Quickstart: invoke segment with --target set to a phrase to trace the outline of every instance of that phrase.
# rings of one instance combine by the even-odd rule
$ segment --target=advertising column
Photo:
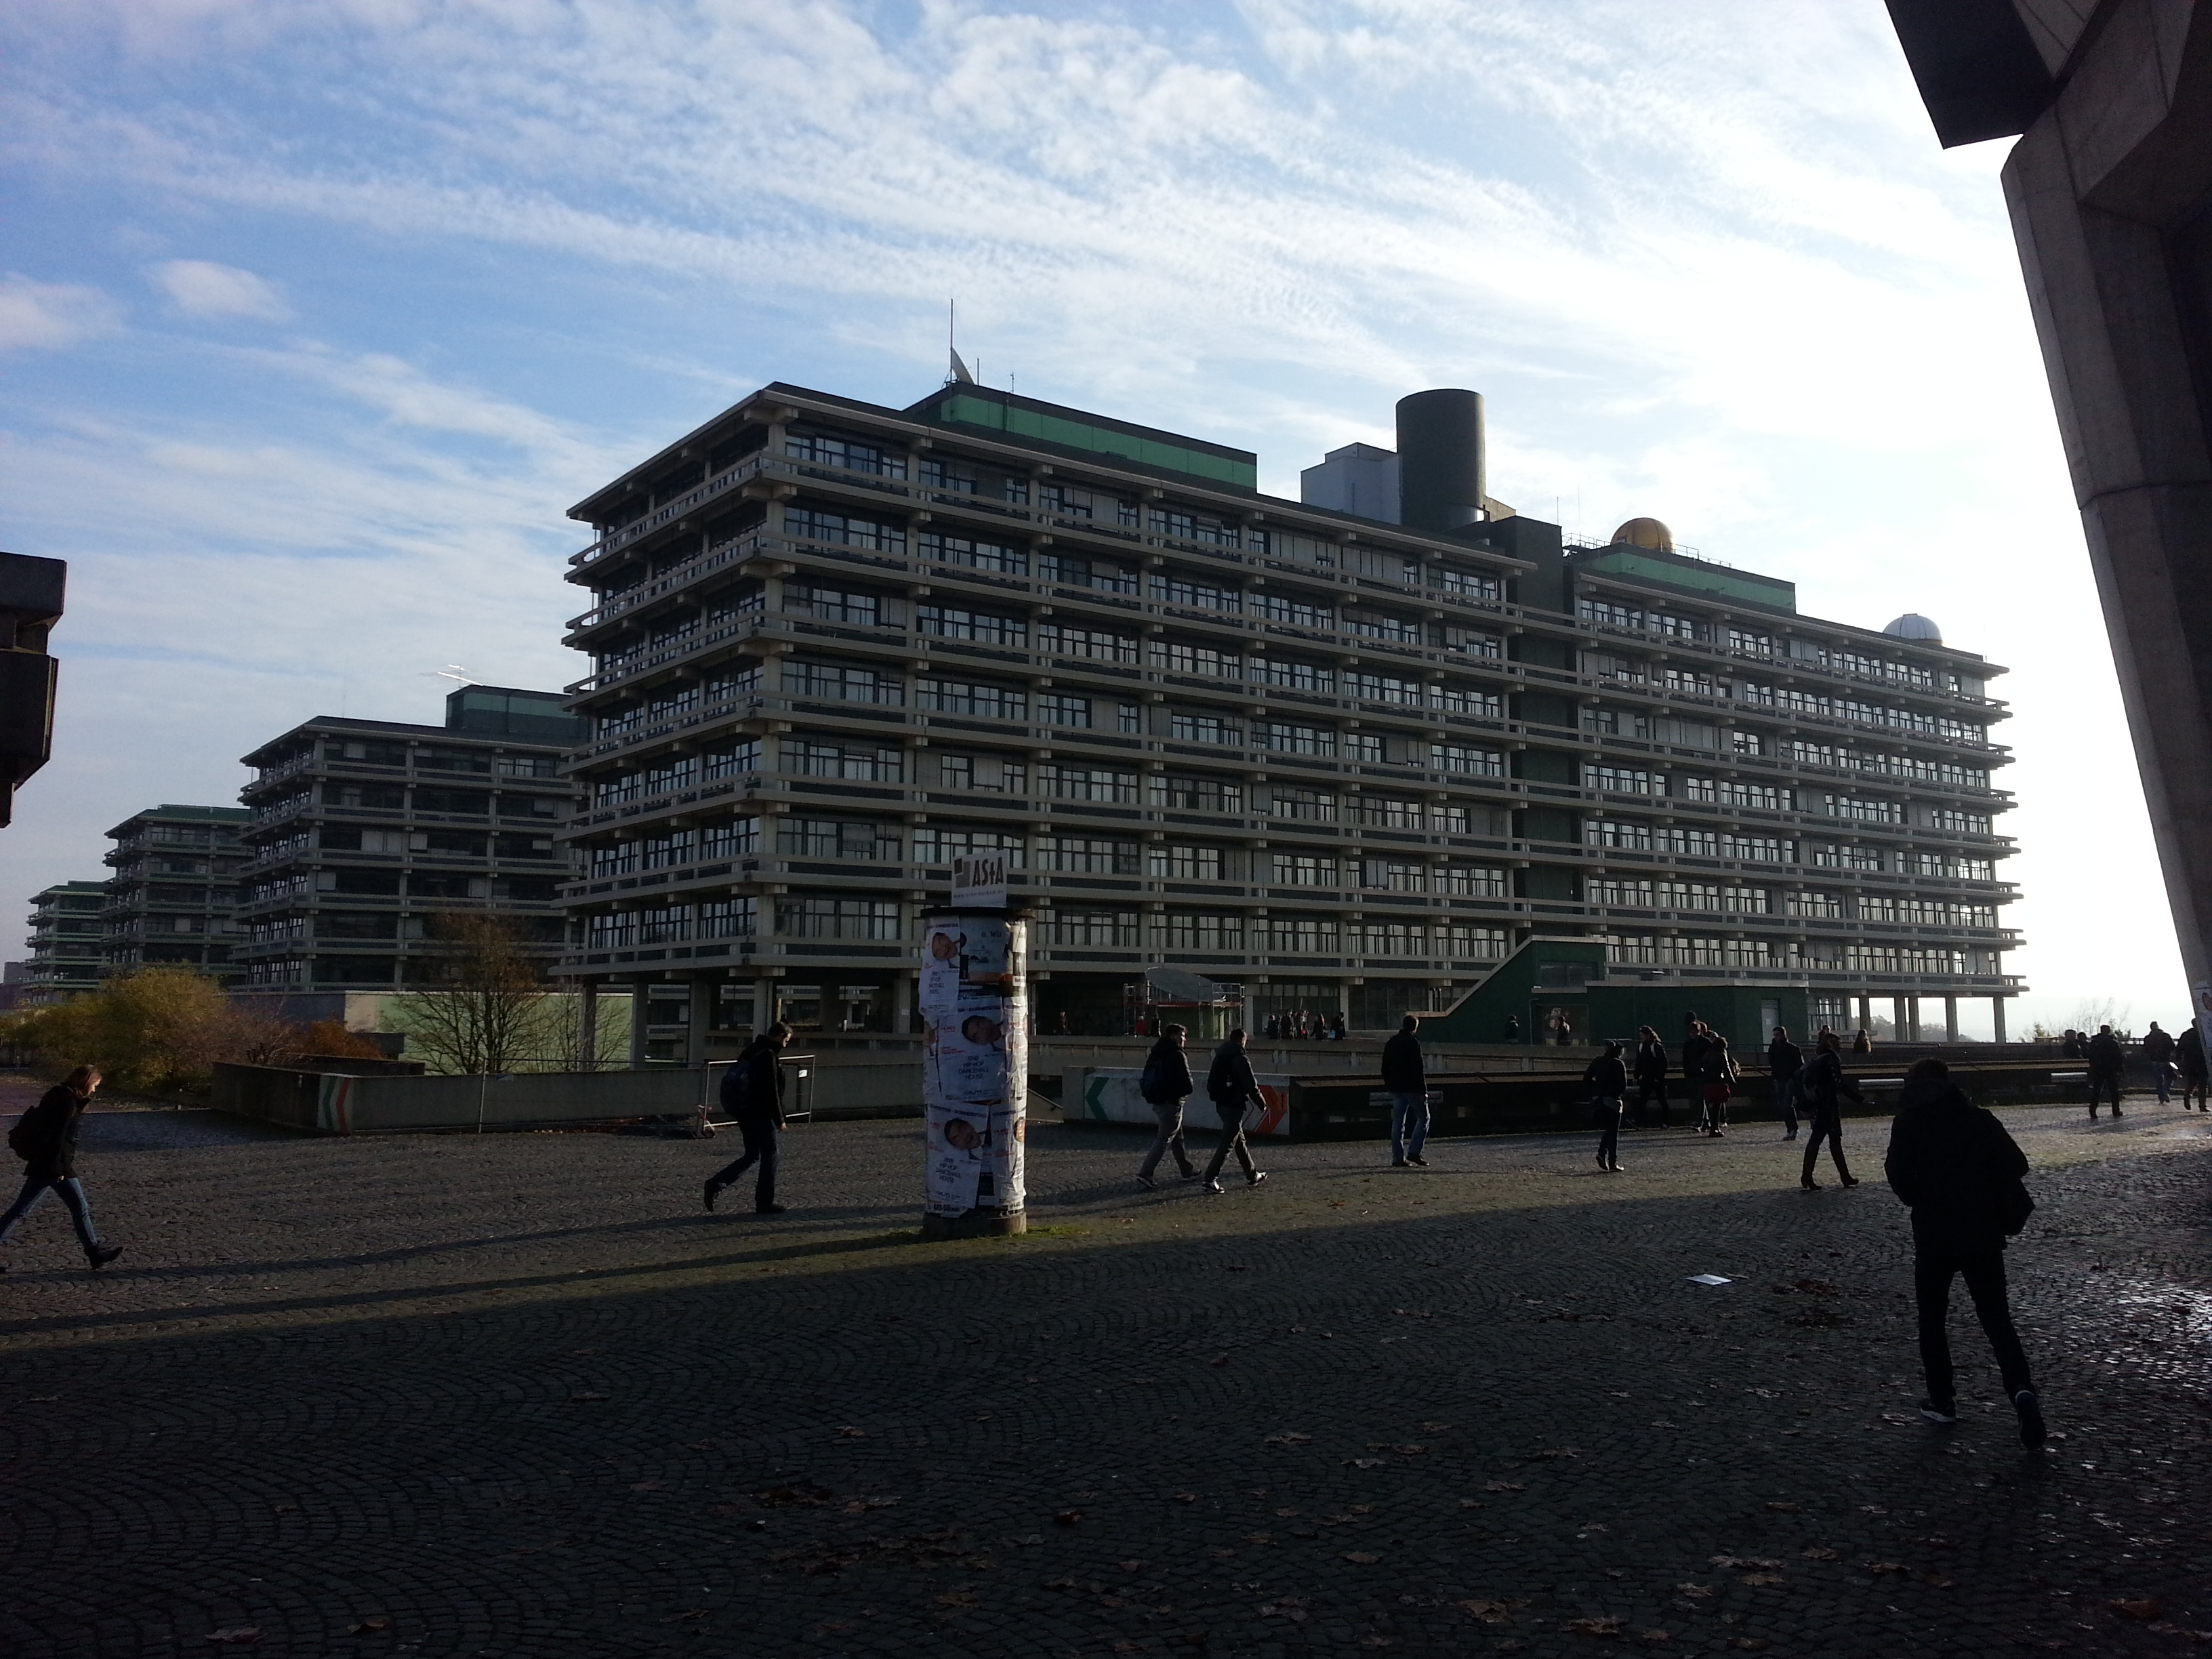
[[[1019,1233],[1025,1231],[1024,1158],[1028,1015],[1026,922],[1008,911],[1004,855],[956,860],[951,903],[925,915],[919,996],[922,1021],[926,1137],[924,1237],[932,1240]]]

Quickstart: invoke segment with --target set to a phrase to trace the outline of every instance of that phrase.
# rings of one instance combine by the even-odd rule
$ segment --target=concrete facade
[[[509,918],[534,951],[550,960],[562,951],[562,927],[556,895],[569,860],[554,837],[570,813],[574,792],[560,770],[577,727],[552,694],[469,686],[449,696],[447,725],[436,726],[325,716],[303,723],[243,757],[258,774],[240,794],[251,815],[240,916],[242,985],[255,989],[307,992],[402,988],[423,982],[434,968],[430,929],[440,914],[491,913]]]
[[[1939,133],[1947,144],[2020,134],[2002,176],[2186,969],[2194,985],[2212,978],[2212,6],[2204,0],[1999,0],[1972,7],[1938,0],[1890,0],[1892,15]]]
[[[1346,1014],[1357,1029],[1448,1006],[1534,933],[1588,937],[1638,981],[1787,985],[1839,1027],[1868,1000],[2006,996],[2003,859],[1992,664],[1932,637],[1799,616],[1790,585],[1680,553],[1656,520],[1633,520],[1613,544],[1580,548],[1484,495],[1479,451],[1427,489],[1427,527],[1259,495],[1250,454],[972,386],[953,386],[901,410],[779,384],[762,390],[572,509],[599,532],[571,573],[594,597],[568,636],[593,667],[570,691],[592,730],[574,767],[586,797],[567,834],[582,866],[567,895],[578,939],[563,976],[634,988],[653,1008],[634,1059],[696,1060],[776,1015],[823,1030],[912,1029],[912,925],[960,852],[1005,851],[1034,928],[1039,1030],[1102,1034],[1127,1029],[1127,988],[1162,963],[1242,988],[1248,1024],[1291,1009]],[[1480,425],[1432,392],[1407,401],[1475,434]]]
[[[29,920],[27,981],[19,1000],[26,1006],[49,1004],[97,987],[105,959],[100,913],[106,900],[106,882],[82,880],[57,884],[35,895]]]
[[[49,759],[59,668],[47,649],[51,629],[64,612],[67,567],[64,561],[0,552],[0,828],[11,822],[13,792]]]
[[[106,884],[102,914],[104,972],[112,975],[149,966],[187,966],[228,981],[236,971],[232,962],[239,872],[247,856],[240,837],[250,815],[240,808],[165,805],[143,811],[106,832],[115,843],[104,858],[113,872]]]

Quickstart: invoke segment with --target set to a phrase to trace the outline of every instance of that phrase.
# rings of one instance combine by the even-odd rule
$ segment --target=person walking
[[[1626,1067],[1621,1058],[1622,1045],[1617,1042],[1607,1041],[1603,1054],[1586,1068],[1583,1080],[1592,1087],[1593,1109],[1600,1134],[1596,1161],[1601,1171],[1621,1172],[1618,1154],[1619,1134],[1626,1084]]]
[[[2090,1118],[2095,1121],[2101,1095],[2109,1091],[2113,1118],[2124,1115],[2121,1105],[2122,1073],[2125,1056],[2109,1024],[2102,1024],[2097,1035],[2089,1038],[2082,1049],[2087,1066]]]
[[[744,1147],[744,1155],[704,1182],[704,1208],[714,1212],[720,1194],[756,1165],[755,1212],[762,1215],[783,1213],[789,1208],[775,1199],[780,1158],[780,1133],[787,1127],[782,1103],[783,1076],[779,1056],[793,1038],[790,1028],[778,1021],[748,1045],[723,1076],[720,1101],[738,1125]]]
[[[1669,1128],[1668,1071],[1668,1050],[1653,1026],[1644,1025],[1638,1028],[1638,1042],[1634,1062],[1638,1093],[1635,1125],[1639,1129],[1646,1126],[1646,1113],[1656,1101],[1658,1110],[1658,1127]]]
[[[0,1246],[4,1244],[20,1222],[52,1192],[58,1195],[69,1213],[90,1267],[96,1271],[119,1257],[122,1248],[105,1243],[99,1237],[75,1164],[78,1125],[101,1080],[101,1073],[92,1066],[78,1066],[23,1113],[8,1135],[8,1145],[26,1164],[23,1183],[16,1199],[0,1220]]]
[[[2158,1100],[2160,1104],[2171,1104],[2171,1085],[2173,1074],[2172,1064],[2176,1046],[2174,1038],[2153,1020],[2139,1045],[2142,1056],[2151,1064]]]
[[[1804,1063],[1802,1050],[1790,1041],[1786,1027],[1775,1026],[1766,1054],[1776,1103],[1786,1126],[1784,1139],[1796,1139],[1799,1133],[1798,1100],[1799,1083]]]
[[[1692,1104],[1699,1108],[1696,1127],[1698,1133],[1705,1133],[1707,1115],[1701,1106],[1702,1072],[1705,1054],[1711,1039],[1706,1024],[1693,1014],[1686,1016],[1687,1032],[1681,1050],[1682,1073]]]
[[[1150,1051],[1139,1079],[1139,1092],[1155,1113],[1158,1131],[1136,1177],[1139,1185],[1148,1190],[1157,1189],[1156,1173],[1164,1155],[1171,1151],[1183,1179],[1194,1179],[1199,1172],[1187,1154],[1184,1133],[1184,1104],[1195,1086],[1185,1052],[1187,1027],[1170,1023]]]
[[[2043,1445],[2048,1435],[2039,1401],[2009,1308],[2003,1255],[2007,1237],[2020,1233],[2035,1206],[2022,1182],[2028,1162],[1995,1114],[1974,1106],[1950,1079],[1944,1061],[1930,1057],[1914,1063],[1899,1097],[1884,1170],[1893,1192],[1911,1211],[1918,1340],[1927,1389],[1922,1413],[1936,1423],[1958,1422],[1954,1366],[1946,1330],[1952,1279],[1961,1276],[1993,1351],[2008,1397],[2015,1409],[2022,1445]]]
[[[1841,1120],[1841,1098],[1860,1099],[1858,1089],[1844,1073],[1839,1041],[1833,1033],[1823,1033],[1814,1059],[1804,1069],[1801,1084],[1811,1121],[1801,1178],[1801,1188],[1807,1191],[1818,1190],[1820,1184],[1813,1178],[1818,1154],[1824,1139],[1827,1142],[1840,1182],[1845,1188],[1860,1184],[1850,1173],[1844,1152]]]
[[[1522,1041],[1522,1025],[1517,1015],[1508,1015],[1503,1041],[1509,1044],[1519,1044]]]
[[[1737,1069],[1725,1036],[1708,1025],[1702,1032],[1703,1042],[1693,1080],[1699,1091],[1701,1131],[1712,1138],[1725,1138],[1727,1127],[1727,1103],[1732,1096]]]
[[[1431,1121],[1423,1053],[1417,1036],[1419,1020],[1409,1014],[1403,1018],[1399,1031],[1385,1042],[1381,1062],[1382,1084],[1390,1100],[1391,1167],[1427,1167],[1422,1154]]]
[[[1256,1170],[1243,1134],[1243,1115],[1249,1105],[1265,1105],[1246,1052],[1246,1031],[1240,1028],[1231,1030],[1214,1054],[1208,1071],[1207,1092],[1220,1121],[1221,1138],[1204,1174],[1205,1191],[1218,1195],[1223,1190],[1218,1176],[1233,1150],[1249,1187],[1256,1187],[1267,1179],[1266,1172]]]
[[[2182,1082],[2182,1104],[2188,1110],[2193,1097],[2200,1111],[2212,1110],[2207,1104],[2208,1082],[2212,1082],[2212,1067],[2209,1067],[2200,1031],[2193,1021],[2180,1035],[2175,1043],[2175,1064]]]

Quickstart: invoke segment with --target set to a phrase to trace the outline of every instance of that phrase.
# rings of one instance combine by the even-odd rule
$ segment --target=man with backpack
[[[1943,1061],[1930,1057],[1915,1063],[1900,1093],[1885,1170],[1893,1192],[1911,1209],[1919,1345],[1928,1390],[1922,1413],[1936,1423],[1958,1422],[1953,1365],[1946,1326],[1952,1279],[1962,1276],[1996,1359],[2008,1397],[2017,1412],[2021,1444],[2037,1448],[2048,1437],[2039,1403],[2008,1306],[2003,1255],[2007,1237],[2021,1232],[2034,1206],[2021,1182],[2028,1164],[1999,1119],[1972,1103],[1948,1076]]]
[[[102,1078],[92,1066],[78,1066],[22,1115],[9,1133],[8,1145],[26,1164],[23,1183],[17,1198],[0,1220],[0,1244],[3,1244],[19,1223],[52,1191],[67,1208],[89,1266],[96,1271],[122,1255],[120,1247],[104,1244],[97,1234],[74,1162],[79,1122]]]
[[[1184,1106],[1195,1085],[1185,1054],[1186,1027],[1170,1023],[1149,1052],[1138,1084],[1141,1096],[1153,1109],[1158,1127],[1156,1137],[1136,1178],[1139,1185],[1148,1190],[1157,1189],[1156,1171],[1164,1155],[1171,1150],[1184,1180],[1194,1179],[1198,1171],[1187,1155],[1184,1134]]]
[[[1255,1187],[1267,1179],[1266,1172],[1256,1170],[1243,1135],[1243,1117],[1249,1106],[1265,1104],[1246,1052],[1246,1032],[1241,1028],[1232,1030],[1212,1058],[1206,1090],[1220,1121],[1221,1138],[1205,1172],[1205,1190],[1216,1195],[1224,1192],[1218,1177],[1232,1150],[1244,1173],[1248,1186]]]
[[[2152,1066],[2154,1086],[2160,1104],[2170,1104],[2171,1088],[2174,1070],[2175,1039],[2154,1020],[2140,1042],[2140,1048],[2144,1059]]]
[[[705,1181],[704,1207],[713,1212],[721,1190],[738,1181],[747,1170],[757,1165],[755,1211],[763,1215],[783,1213],[788,1207],[775,1200],[780,1156],[780,1133],[787,1127],[781,1103],[783,1078],[779,1054],[793,1037],[790,1028],[778,1021],[749,1045],[722,1078],[720,1097],[721,1105],[737,1122],[745,1148],[742,1157]]]

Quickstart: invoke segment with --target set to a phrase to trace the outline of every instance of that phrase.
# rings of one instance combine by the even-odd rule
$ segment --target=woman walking
[[[1650,1108],[1656,1103],[1658,1127],[1670,1127],[1668,1094],[1668,1049],[1652,1026],[1639,1026],[1635,1071],[1638,1091],[1635,1127],[1640,1129],[1646,1126]]]
[[[1621,1043],[1608,1041],[1601,1056],[1592,1062],[1584,1073],[1584,1080],[1593,1090],[1593,1108],[1601,1137],[1595,1159],[1601,1170],[1618,1173],[1622,1170],[1618,1158],[1619,1135],[1626,1085],[1626,1068],[1621,1058]]]
[[[14,1204],[0,1219],[0,1245],[3,1245],[20,1221],[40,1203],[50,1191],[58,1194],[69,1212],[90,1267],[97,1270],[121,1255],[121,1248],[104,1244],[99,1237],[74,1164],[78,1122],[102,1078],[95,1068],[80,1066],[24,1114],[9,1134],[9,1146],[26,1161],[25,1182]]]

